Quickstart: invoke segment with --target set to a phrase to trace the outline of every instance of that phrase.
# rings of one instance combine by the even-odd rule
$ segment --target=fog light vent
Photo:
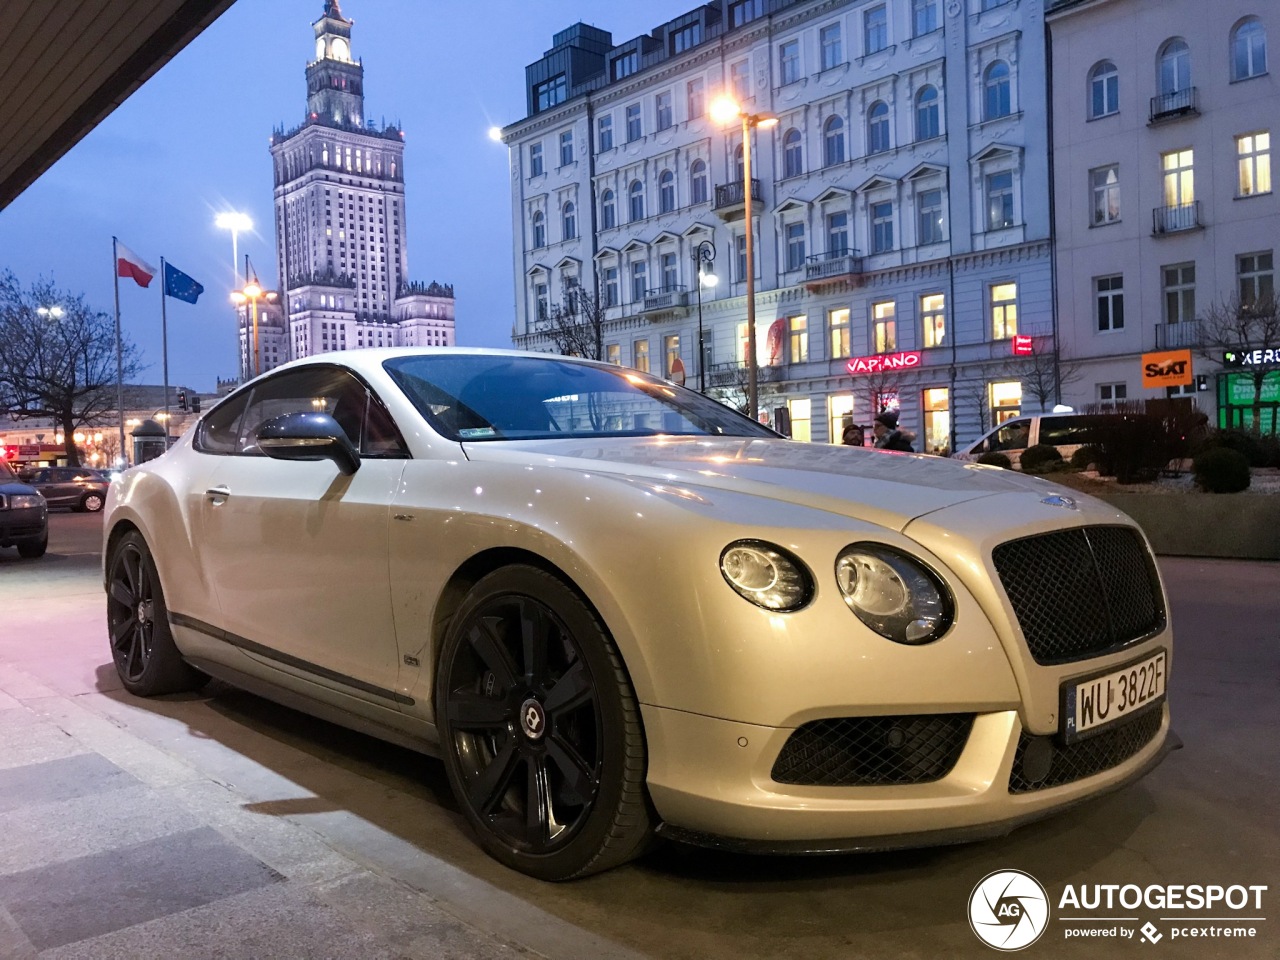
[[[812,721],[794,730],[776,760],[771,775],[775,782],[797,785],[834,786],[905,785],[933,782],[947,775],[956,764],[968,738],[974,721],[974,714],[944,714],[843,718]]]

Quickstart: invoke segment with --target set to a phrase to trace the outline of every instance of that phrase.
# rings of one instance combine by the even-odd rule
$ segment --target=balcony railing
[[[727,362],[707,366],[707,383],[709,387],[736,387],[745,388],[747,384],[747,374],[745,362]],[[774,382],[782,379],[782,366],[778,364],[757,364],[757,383]]]
[[[862,273],[862,261],[855,250],[847,248],[809,257],[805,267],[806,282]]]
[[[714,210],[739,206],[745,204],[744,187],[743,181],[739,181],[716,185],[715,190],[715,197]],[[753,201],[762,201],[761,181],[752,177],[751,184],[751,196]]]
[[[674,284],[647,290],[642,305],[642,312],[663,311],[686,307],[688,303],[688,294],[684,285]]]
[[[1162,350],[1195,347],[1201,342],[1202,324],[1198,319],[1185,322],[1157,324],[1155,328],[1155,349]]]
[[[1158,235],[1194,229],[1201,227],[1200,210],[1199,200],[1188,203],[1159,207],[1153,209],[1153,234]]]
[[[1193,86],[1185,89],[1157,95],[1151,98],[1150,107],[1149,124],[1199,113],[1197,105],[1197,88]]]

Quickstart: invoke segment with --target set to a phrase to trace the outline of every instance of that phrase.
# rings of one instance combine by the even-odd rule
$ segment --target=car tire
[[[150,550],[140,533],[132,531],[123,536],[112,546],[107,565],[107,623],[113,660],[124,688],[132,694],[145,697],[197,690],[207,681],[207,676],[186,663],[174,643],[159,575]]]
[[[620,654],[597,615],[573,589],[557,577],[531,566],[513,565],[488,574],[471,589],[452,618],[441,647],[435,686],[436,720],[449,781],[461,809],[486,851],[505,865],[541,880],[563,881],[603,871],[641,854],[652,837],[652,818],[645,785],[646,751],[638,704]]]
[[[81,500],[79,506],[80,510],[88,512],[98,512],[103,509],[105,502],[105,498],[103,494],[96,492],[89,492],[84,495]]]
[[[47,530],[39,540],[29,540],[21,541],[16,544],[19,556],[25,559],[36,559],[44,556],[47,550],[48,542],[48,535]]]

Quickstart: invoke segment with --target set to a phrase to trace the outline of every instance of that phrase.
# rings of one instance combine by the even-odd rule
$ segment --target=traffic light
[[[188,403],[187,392],[184,390],[179,390],[177,394],[177,402],[179,410],[185,412],[188,410]]]
[[[197,395],[192,395],[190,403],[191,411],[195,413],[201,413],[201,398]]]

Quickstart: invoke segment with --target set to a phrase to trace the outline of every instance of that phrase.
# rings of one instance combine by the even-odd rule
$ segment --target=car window
[[[232,454],[236,450],[239,434],[239,424],[242,419],[252,391],[245,390],[232,396],[215,407],[201,422],[194,441],[194,448],[202,452],[216,454]]]
[[[995,435],[997,450],[1022,450],[1028,448],[1030,435],[1031,421],[1026,419],[1013,419],[1001,425]]]
[[[1094,430],[1090,418],[1086,416],[1064,416],[1062,417],[1048,417],[1041,420],[1040,429],[1040,443],[1053,445],[1068,445],[1089,443]]]

